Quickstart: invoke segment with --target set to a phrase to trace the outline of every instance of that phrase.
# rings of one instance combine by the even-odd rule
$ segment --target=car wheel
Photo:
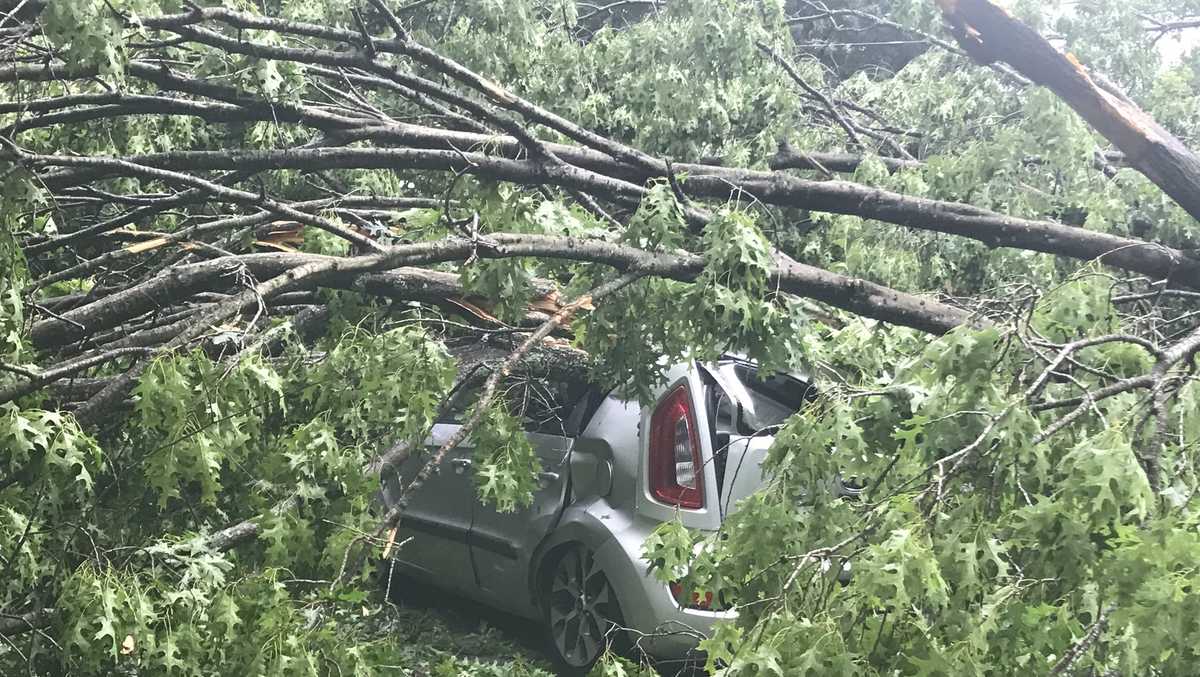
[[[582,546],[572,546],[559,557],[546,576],[542,596],[551,655],[558,664],[560,674],[586,674],[607,648],[619,637],[622,621],[615,591],[596,561],[593,552]]]

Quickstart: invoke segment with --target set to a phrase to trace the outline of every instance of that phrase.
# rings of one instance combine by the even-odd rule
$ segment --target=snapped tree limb
[[[936,0],[955,38],[965,51],[981,63],[1007,62],[1032,81],[1050,89],[1124,153],[1126,161],[1166,192],[1194,218],[1200,219],[1200,158],[1106,79],[1090,71],[1072,55],[1060,52],[1037,32],[988,0]]]

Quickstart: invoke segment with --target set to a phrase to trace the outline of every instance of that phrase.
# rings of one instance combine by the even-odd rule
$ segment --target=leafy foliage
[[[996,675],[1049,672],[1069,658],[1066,674],[1194,674],[1200,646],[1200,392],[1193,353],[1171,368],[1162,387],[1091,399],[1080,394],[1154,373],[1164,347],[1195,330],[1195,296],[1105,266],[822,210],[764,204],[732,186],[727,200],[683,200],[687,171],[597,204],[564,183],[520,188],[478,177],[385,166],[271,169],[246,180],[201,168],[192,177],[241,187],[240,198],[186,202],[130,219],[101,242],[36,253],[46,239],[182,193],[190,184],[160,178],[100,175],[83,188],[52,197],[53,176],[17,162],[7,141],[34,155],[138,157],[170,166],[189,152],[368,146],[346,131],[356,119],[474,129],[402,88],[369,80],[387,70],[449,87],[447,73],[395,54],[371,73],[270,57],[263,47],[365,53],[374,47],[223,25],[212,34],[245,50],[174,38],[144,22],[181,11],[167,0],[57,0],[39,4],[37,30],[2,28],[14,69],[50,64],[79,79],[5,80],[0,183],[0,392],[100,347],[82,340],[47,349],[32,340],[39,323],[140,278],[173,277],[229,250],[347,258],[364,252],[331,231],[351,229],[389,243],[431,245],[450,235],[472,242],[471,257],[413,259],[429,273],[457,273],[461,294],[377,303],[341,268],[319,278],[337,291],[288,290],[297,305],[321,309],[317,330],[265,299],[180,349],[159,349],[131,393],[95,426],[80,426],[75,406],[125,372],[133,358],[106,361],[0,404],[0,614],[54,608],[51,622],[0,648],[2,674],[381,674],[546,674],[508,652],[469,656],[436,621],[384,607],[352,562],[357,547],[378,551],[370,465],[383,451],[426,437],[457,374],[447,345],[499,341],[610,274],[603,266],[544,257],[496,257],[495,233],[567,236],[701,261],[688,281],[647,275],[572,321],[573,344],[593,356],[592,379],[651,401],[664,364],[740,352],[772,371],[807,371],[822,393],[774,434],[763,490],[742,501],[716,534],[664,523],[644,548],[659,577],[739,611],[704,642],[710,670],[727,675]],[[1054,94],[931,45],[941,26],[935,3],[685,0],[605,8],[557,0],[447,1],[406,5],[401,17],[413,38],[575,124],[662,159],[765,169],[777,150],[855,152],[854,184],[1031,218],[1192,251],[1200,247],[1195,221],[1136,170],[1102,153],[1104,140]],[[1153,22],[1200,14],[1195,0],[1012,4],[1011,10],[1116,84],[1186,144],[1200,141],[1200,51],[1165,60]],[[781,257],[969,309],[974,323],[935,338],[784,295],[771,274]],[[505,513],[530,505],[541,465],[510,406],[494,402],[472,433],[477,497]],[[392,30],[377,14],[350,0],[238,2],[205,4],[380,36]],[[520,126],[547,143],[575,143],[566,134],[490,106],[505,99],[484,87],[453,105],[506,133]],[[218,88],[207,109],[160,115],[174,94],[135,73],[148,66]],[[114,342],[163,328],[169,308],[208,309],[228,296],[183,297],[88,339]],[[330,197],[313,210],[327,229],[298,225],[260,206]],[[77,96],[68,116],[52,123],[27,102]],[[36,281],[112,252],[127,258],[46,284]],[[644,666],[606,655],[596,674],[644,674]],[[354,212],[345,205],[369,196],[418,205]],[[260,219],[223,233],[187,231],[229,217]],[[824,96],[806,93],[763,49],[786,53],[796,75]],[[254,272],[239,267],[222,292],[254,288]],[[491,132],[454,162],[506,142]],[[795,170],[798,176],[844,186],[820,169]],[[564,169],[542,156],[535,183]],[[886,296],[860,284],[828,293]],[[862,485],[858,498],[844,497],[838,482]],[[247,101],[271,116],[240,116]],[[227,544],[229,525],[252,537]],[[464,331],[452,312],[485,329]],[[837,115],[859,126],[852,141]]]
[[[499,512],[508,513],[527,507],[532,503],[537,474],[541,471],[541,463],[523,432],[520,420],[509,412],[502,402],[488,407],[483,414],[483,421],[472,433],[477,463],[475,475],[479,497],[486,504],[493,505]]]

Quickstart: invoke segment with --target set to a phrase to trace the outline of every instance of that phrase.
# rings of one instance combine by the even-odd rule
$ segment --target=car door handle
[[[454,468],[456,474],[463,474],[466,470],[472,466],[472,460],[468,458],[455,458],[450,461],[450,465]]]
[[[537,477],[540,486],[545,487],[557,482],[560,478],[560,474],[553,472],[540,472]]]

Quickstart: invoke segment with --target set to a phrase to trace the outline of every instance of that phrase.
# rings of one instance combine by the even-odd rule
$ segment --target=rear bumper
[[[716,622],[736,619],[736,612],[681,608],[672,595],[666,583],[659,580],[651,569],[651,563],[642,557],[643,545],[659,522],[636,516],[626,521],[612,514],[606,521],[613,535],[596,553],[598,561],[616,590],[628,636],[635,649],[659,660],[691,660],[703,657],[695,650],[699,642],[709,636]],[[625,522],[615,525],[611,522]]]
[[[660,661],[679,661],[683,662],[702,661],[705,655],[697,649],[699,642],[711,635],[714,624],[722,620],[733,620],[737,615],[733,612],[722,612],[680,608],[664,585],[651,577],[662,593],[661,604],[651,604],[655,607],[650,611],[658,622],[654,625],[628,629],[628,635],[636,651],[651,656]]]

